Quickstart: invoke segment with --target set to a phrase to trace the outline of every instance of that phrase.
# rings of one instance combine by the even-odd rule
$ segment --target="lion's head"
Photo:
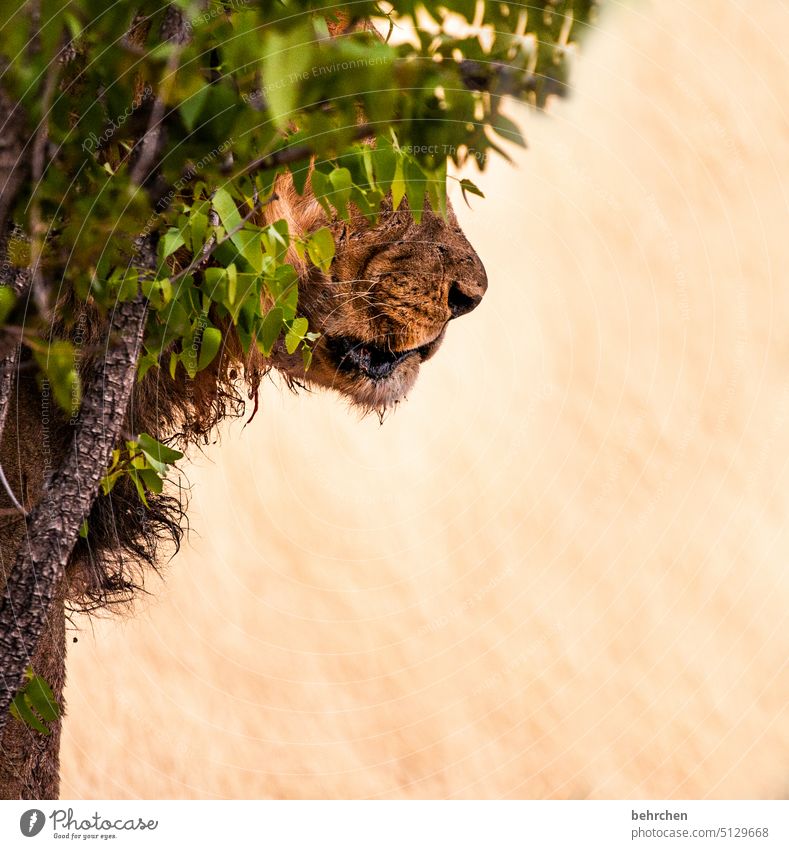
[[[300,269],[299,307],[313,329],[321,333],[310,369],[304,372],[300,355],[289,356],[281,345],[274,351],[273,366],[292,378],[339,391],[363,409],[382,411],[403,398],[415,382],[421,364],[432,356],[440,346],[449,322],[473,310],[480,302],[488,286],[484,266],[462,232],[450,206],[446,220],[426,207],[419,224],[414,221],[405,201],[396,212],[390,202],[384,204],[379,222],[373,227],[361,213],[353,213],[349,222],[327,220],[321,207],[310,193],[299,197],[287,183],[278,187],[278,198],[269,211],[272,218],[286,218],[292,231],[302,236],[328,223],[336,241],[336,256],[327,275],[290,257]]]
[[[337,390],[363,410],[381,413],[402,399],[414,383],[422,363],[436,353],[451,320],[477,307],[488,285],[483,265],[462,233],[450,207],[446,220],[426,208],[418,225],[405,205],[396,211],[385,203],[375,227],[356,212],[348,222],[329,220],[310,190],[299,196],[287,178],[276,186],[276,198],[265,211],[269,220],[287,219],[291,234],[304,236],[323,226],[331,227],[337,251],[327,275],[292,253],[289,259],[299,270],[299,312],[308,318],[311,329],[320,333],[310,368],[305,371],[300,353],[289,355],[281,343],[268,360],[253,346],[246,356],[231,331],[221,357],[191,380],[179,368],[173,380],[166,368],[150,369],[135,391],[129,412],[128,431],[149,433],[158,439],[182,445],[209,439],[222,419],[244,412],[244,392],[255,399],[262,374],[274,367],[292,384],[305,384]],[[89,609],[130,598],[143,581],[139,567],[157,565],[159,542],[166,537],[179,543],[185,508],[180,496],[148,493],[148,509],[140,509],[139,498],[130,481],[122,479],[107,497],[97,497],[89,518],[90,538],[79,542],[74,552],[69,595],[73,605]],[[94,327],[97,343],[102,337],[102,325],[94,316],[87,324]]]

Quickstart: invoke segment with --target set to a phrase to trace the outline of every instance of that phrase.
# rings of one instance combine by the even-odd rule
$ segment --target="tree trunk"
[[[42,395],[31,376],[20,379],[14,372],[0,452],[0,459],[15,500],[29,507],[40,499],[51,458],[43,423],[53,412],[46,394]],[[61,723],[54,723],[50,736],[44,736],[9,717],[0,739],[0,798],[56,798],[58,791],[58,755]],[[63,581],[55,587],[55,596],[31,665],[50,685],[61,706],[65,667]],[[3,488],[0,492],[0,507],[4,509],[0,519],[0,593],[3,592],[18,552],[25,546],[27,530],[24,516],[13,508],[11,498]]]
[[[49,446],[47,418],[58,414],[53,408],[45,415],[41,403],[48,399],[46,383],[40,394],[33,379],[12,367],[12,381],[0,381],[0,412],[9,411],[5,429],[0,421],[0,460],[10,487],[0,486],[0,689],[0,798],[52,798],[57,797],[60,721],[52,724],[52,734],[43,737],[9,716],[9,705],[21,686],[28,666],[47,680],[60,704],[65,676],[65,569],[82,524],[89,512],[124,425],[134,384],[147,313],[147,303],[140,293],[133,301],[117,304],[109,323],[106,353],[86,376],[79,418],[70,446]],[[42,95],[44,122],[31,134],[21,111],[0,88],[0,284],[11,286],[20,297],[33,295],[42,318],[49,314],[37,263],[37,207],[34,201],[30,209],[32,269],[19,269],[8,262],[9,214],[16,197],[28,182],[35,184],[45,170],[48,104],[54,92],[59,63],[51,63]],[[141,186],[156,163],[161,141],[160,121],[165,104],[156,100],[131,179]],[[189,28],[180,9],[172,4],[166,10],[159,37],[181,46],[189,41]],[[155,246],[148,237],[139,239],[138,266],[148,271],[155,266]],[[19,340],[0,337],[0,358],[4,358]],[[52,450],[65,460],[53,471],[47,455]],[[16,510],[16,501],[33,510],[26,515]],[[179,50],[175,50],[169,62],[177,65]]]
[[[88,380],[73,441],[61,466],[46,480],[34,482],[34,490],[42,488],[44,495],[26,519],[14,519],[6,530],[3,548],[4,591],[0,608],[0,728],[6,725],[0,769],[0,796],[57,796],[58,728],[40,742],[8,714],[11,700],[22,684],[25,669],[29,666],[48,680],[58,698],[65,680],[64,611],[65,566],[78,536],[80,526],[88,514],[122,428],[134,384],[147,307],[141,294],[134,301],[118,304],[111,323],[106,356],[96,364]],[[25,504],[31,482],[25,479],[24,470],[48,468],[47,457],[38,456],[38,446],[47,445],[46,417],[30,398],[32,387],[18,393],[17,420],[25,422],[25,432],[11,428],[8,421],[4,456],[15,457],[20,474],[16,481]]]

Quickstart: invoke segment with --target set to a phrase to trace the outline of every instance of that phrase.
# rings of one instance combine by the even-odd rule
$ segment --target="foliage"
[[[47,682],[41,677],[35,674],[32,668],[28,667],[25,674],[26,682],[13,699],[10,710],[12,716],[25,724],[33,730],[45,735],[50,735],[49,723],[55,722],[60,715],[60,707]]]
[[[125,475],[131,479],[143,504],[147,506],[146,491],[161,493],[170,466],[183,457],[182,453],[159,442],[143,432],[133,440],[127,440],[123,448],[116,448],[113,453],[110,467],[101,482],[102,495],[108,495],[121,477]],[[87,535],[89,529],[85,525],[83,537]]]
[[[536,0],[528,5],[486,0],[361,0],[336,7],[312,0],[177,0],[173,2],[110,3],[105,0],[9,0],[0,32],[0,104],[17,103],[15,122],[24,126],[24,183],[6,225],[0,294],[0,354],[21,341],[31,354],[25,361],[73,423],[79,419],[85,358],[99,353],[108,340],[84,342],[84,311],[106,317],[142,293],[149,304],[138,379],[155,369],[163,381],[193,381],[202,371],[218,367],[228,346],[269,357],[278,343],[309,366],[317,335],[299,312],[297,263],[307,263],[330,277],[335,247],[330,227],[307,234],[289,232],[287,222],[266,215],[280,177],[289,177],[299,195],[310,189],[331,220],[348,220],[354,207],[374,224],[385,198],[420,219],[426,207],[446,215],[448,166],[484,168],[492,152],[507,156],[501,141],[524,145],[521,131],[504,112],[508,96],[542,107],[551,94],[564,92],[575,39],[595,16],[597,0]],[[142,502],[162,490],[165,476],[181,454],[142,432],[117,445],[100,487],[106,497],[121,479],[131,479]],[[12,714],[43,734],[59,714],[48,685],[29,669],[26,684],[13,701]],[[463,195],[483,195],[469,178],[459,181]],[[373,20],[386,39],[362,24]],[[342,21],[342,37],[329,36]],[[14,286],[20,274],[30,285]],[[86,520],[79,536],[90,537]]]
[[[352,203],[372,220],[389,192],[396,207],[406,198],[415,217],[421,216],[425,198],[436,212],[446,209],[447,162],[484,166],[491,151],[501,151],[500,139],[522,144],[519,128],[501,111],[504,95],[524,97],[538,106],[565,86],[574,33],[594,14],[594,0],[541,0],[530,5],[494,2],[355,2],[351,8],[355,20],[372,19],[400,35],[386,41],[365,29],[330,39],[326,4],[307,0],[205,2],[180,0],[175,5],[42,0],[40,18],[32,14],[30,2],[12,4],[1,40],[8,67],[1,84],[24,108],[30,127],[46,128],[51,157],[13,213],[23,235],[8,260],[23,266],[39,255],[42,276],[105,311],[142,289],[151,306],[140,372],[162,367],[176,380],[180,368],[190,379],[214,362],[232,325],[245,351],[253,344],[266,356],[283,333],[289,350],[301,349],[307,365],[315,338],[298,314],[297,277],[289,247],[327,272],[333,253],[329,231],[321,231],[306,242],[295,242],[284,221],[264,226],[261,215],[278,175],[289,172],[299,192],[308,183],[327,212],[346,218]],[[54,345],[45,316],[32,314],[28,304],[14,306],[2,292],[0,318],[13,325],[25,308],[25,334],[59,404],[71,414],[80,403],[78,355],[67,328]],[[140,235],[158,237],[157,267],[141,272],[134,262]],[[140,180],[133,179],[153,133],[160,148]],[[42,244],[29,218],[34,210],[43,224]],[[171,37],[174,20],[189,38]],[[463,193],[479,191],[466,178]],[[161,120],[150,124],[158,104]]]

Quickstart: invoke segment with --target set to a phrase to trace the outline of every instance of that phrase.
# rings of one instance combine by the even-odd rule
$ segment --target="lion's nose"
[[[457,318],[470,312],[478,306],[484,295],[488,285],[487,276],[484,266],[477,256],[473,255],[466,258],[462,261],[461,273],[451,281],[448,291],[448,305],[452,318]]]

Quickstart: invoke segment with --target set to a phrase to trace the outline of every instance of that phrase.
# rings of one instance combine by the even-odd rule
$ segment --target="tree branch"
[[[161,30],[163,40],[172,43],[172,50],[167,61],[163,78],[160,82],[160,90],[154,102],[150,115],[147,129],[140,143],[139,157],[131,172],[132,182],[142,186],[149,176],[156,158],[160,152],[163,129],[161,125],[165,114],[166,93],[172,85],[179,65],[180,57],[184,47],[189,42],[189,32],[182,13],[174,4],[168,4]]]
[[[8,354],[4,356],[0,362],[0,444],[1,444],[10,401],[14,378],[18,367],[19,345],[15,345]],[[27,514],[25,508],[21,505],[11,487],[3,470],[2,463],[0,463],[0,483],[6,492],[14,508],[13,512],[18,511],[23,515]]]
[[[243,174],[253,174],[263,170],[269,170],[281,166],[309,159],[316,154],[315,149],[308,145],[299,145],[292,147],[284,148],[254,160],[240,170],[236,176]],[[352,142],[367,138],[372,138],[376,135],[374,125],[368,123],[358,124],[351,136]]]
[[[46,166],[45,157],[49,116],[58,76],[59,61],[55,58],[51,61],[47,72],[42,99],[42,110],[41,119],[34,138],[32,153],[32,196],[30,208],[31,248],[30,260],[32,293],[39,314],[45,321],[50,319],[50,307],[42,276],[41,267],[45,233],[45,228],[41,218],[40,204],[37,193]]]
[[[193,258],[191,262],[183,269],[170,278],[170,284],[177,283],[206,263],[217,249],[224,244],[232,239],[237,233],[241,231],[247,222],[259,212],[262,206],[278,199],[278,195],[274,194],[262,204],[256,203],[254,207],[246,214],[241,219],[240,223],[225,234],[223,238],[205,246],[203,252]],[[210,238],[214,239],[215,235]]]
[[[24,182],[28,168],[28,163],[22,156],[24,145],[24,122],[21,108],[10,99],[0,87],[0,235],[5,240],[7,219],[20,188]]]
[[[11,285],[17,295],[16,276],[10,280],[12,270],[9,261],[9,239],[6,229],[7,217],[25,177],[26,165],[20,156],[23,148],[21,111],[0,88],[0,245],[0,255],[3,259],[0,284]],[[0,441],[1,445],[15,377],[19,361],[19,340],[13,340],[8,347],[0,344]],[[0,463],[0,484],[8,495],[13,506],[11,510],[25,512],[11,488]]]
[[[147,312],[147,301],[139,294],[134,300],[117,305],[110,325],[106,357],[93,368],[92,380],[88,381],[73,442],[62,465],[46,483],[44,497],[29,515],[26,544],[19,552],[10,572],[0,608],[0,730],[6,724],[12,699],[24,681],[24,674],[50,614],[51,605],[82,524],[90,509],[123,425],[134,383]]]

